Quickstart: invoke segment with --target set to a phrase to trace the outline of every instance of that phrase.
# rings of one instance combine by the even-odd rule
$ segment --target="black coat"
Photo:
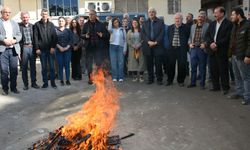
[[[228,57],[228,53],[229,47],[230,37],[232,28],[232,24],[228,19],[224,19],[222,22],[218,31],[215,43],[217,44],[217,51],[212,51],[210,48],[210,44],[214,42],[214,38],[216,30],[216,27],[217,21],[214,21],[210,23],[208,29],[206,33],[206,44],[210,55],[214,55],[216,54],[221,57]]]
[[[47,27],[47,29],[46,29],[42,20],[41,20],[37,22],[36,22],[33,29],[34,35],[33,46],[35,50],[39,49],[41,50],[45,50],[49,51],[51,47],[52,48],[55,48],[57,43],[57,36],[54,24],[53,23],[48,21],[46,25]],[[46,35],[47,32],[47,37]]]
[[[153,53],[155,56],[164,54],[163,41],[165,25],[164,25],[163,21],[157,18],[154,21],[154,37],[155,38],[151,39],[151,28],[151,20],[149,19],[143,23],[142,30],[142,41],[143,39],[142,47],[143,53],[146,55],[151,55],[153,50]],[[156,41],[157,43],[157,45],[155,47],[151,48],[149,47],[148,42],[149,41]]]

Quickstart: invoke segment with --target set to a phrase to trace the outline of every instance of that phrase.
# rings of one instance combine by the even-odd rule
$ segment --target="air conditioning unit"
[[[85,1],[85,12],[89,12],[91,10],[95,10],[97,12],[111,12],[112,4],[112,2],[110,1]]]

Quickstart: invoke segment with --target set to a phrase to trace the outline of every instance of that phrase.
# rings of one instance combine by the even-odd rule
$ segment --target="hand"
[[[37,49],[36,52],[37,55],[40,55],[41,53],[40,49]]]
[[[217,49],[217,46],[215,42],[214,42],[210,44],[210,48],[214,51],[218,50]]]
[[[88,38],[90,38],[89,33],[86,33],[85,37]]]
[[[201,44],[200,47],[201,49],[205,49],[205,44]]]
[[[245,57],[244,60],[245,65],[246,64],[250,64],[250,57]]]
[[[97,32],[98,36],[101,37],[103,36],[103,33],[101,32]]]
[[[12,44],[12,40],[10,39],[4,39],[3,41],[6,46],[11,46]]]
[[[12,39],[11,42],[12,45],[16,44],[17,41],[14,39]]]
[[[53,48],[50,49],[50,54],[54,54],[55,53],[55,49]]]
[[[192,43],[190,44],[189,45],[190,48],[194,48],[194,44]]]
[[[148,44],[150,48],[154,46],[154,42],[150,41],[148,41]]]
[[[78,50],[78,46],[74,46],[73,49],[73,51],[77,51]]]

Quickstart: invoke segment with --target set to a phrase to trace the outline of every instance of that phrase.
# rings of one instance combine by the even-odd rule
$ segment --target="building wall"
[[[149,8],[152,7],[156,9],[157,11],[157,16],[163,16],[166,24],[172,24],[173,22],[173,15],[168,14],[168,4],[167,0],[149,0]],[[183,14],[184,18],[184,23],[185,21],[185,16],[188,14],[186,13],[191,13],[195,16],[193,17],[196,18],[198,11],[201,7],[201,2],[196,0],[181,0],[181,13]]]

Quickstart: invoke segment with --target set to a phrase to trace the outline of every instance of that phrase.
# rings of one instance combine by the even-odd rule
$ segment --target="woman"
[[[72,32],[72,57],[71,61],[72,73],[72,78],[75,80],[80,80],[82,79],[81,66],[80,60],[81,60],[82,51],[82,47],[83,43],[81,37],[80,39],[81,30],[80,25],[76,19],[73,19],[70,24],[70,29]]]
[[[118,18],[115,18],[109,21],[108,30],[110,33],[110,46],[109,50],[110,54],[111,68],[112,78],[114,82],[119,81],[119,82],[123,82],[124,78],[124,71],[123,73],[124,65],[124,55],[126,52],[126,33],[125,29],[120,27],[120,23]]]
[[[59,17],[58,20],[59,27],[56,28],[57,38],[58,36],[58,42],[56,46],[56,57],[58,62],[59,70],[59,79],[62,86],[64,85],[63,74],[63,70],[65,67],[66,81],[66,85],[71,85],[70,80],[69,82],[70,70],[71,52],[72,38],[72,34],[70,30],[65,27],[65,25],[66,21],[64,17]]]
[[[131,81],[135,82],[139,80],[141,82],[143,82],[144,81],[143,76],[143,74],[145,70],[145,63],[141,48],[142,41],[141,36],[141,31],[139,21],[135,19],[134,18],[132,22],[132,26],[131,30],[128,31],[127,36],[127,41],[129,49],[128,63],[128,71],[129,71],[133,73],[133,80]],[[139,79],[138,76],[138,72],[139,74]]]

